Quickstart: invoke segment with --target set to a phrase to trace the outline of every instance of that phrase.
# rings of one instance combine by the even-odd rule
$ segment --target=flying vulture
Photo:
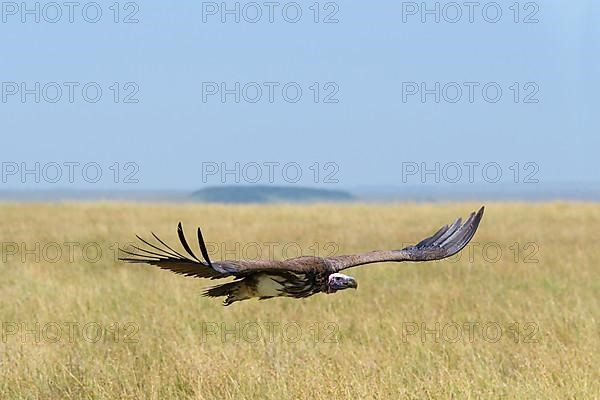
[[[444,226],[433,235],[412,246],[397,250],[381,250],[358,254],[323,257],[306,256],[282,260],[235,260],[211,261],[200,228],[197,231],[199,247],[203,259],[198,258],[189,246],[180,223],[177,232],[181,243],[188,255],[181,254],[152,233],[158,243],[154,244],[136,235],[146,248],[134,246],[135,251],[120,250],[129,255],[121,260],[136,263],[147,263],[186,276],[215,279],[234,277],[233,281],[208,288],[202,295],[213,297],[225,297],[224,305],[229,305],[235,302],[252,298],[266,299],[282,296],[300,298],[311,296],[317,293],[331,293],[350,288],[356,289],[358,285],[355,279],[339,272],[345,269],[372,263],[410,261],[414,262],[438,260],[452,256],[464,248],[475,234],[484,212],[484,206],[477,213],[473,212],[463,225],[460,217],[453,224]]]

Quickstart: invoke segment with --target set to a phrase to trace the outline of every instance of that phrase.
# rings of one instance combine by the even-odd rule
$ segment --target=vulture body
[[[233,281],[209,288],[203,293],[207,297],[225,297],[224,305],[251,298],[267,299],[282,296],[298,298],[308,297],[317,293],[331,293],[350,288],[356,289],[358,285],[355,279],[339,272],[345,269],[361,265],[383,262],[399,262],[408,261],[417,262],[438,260],[452,256],[464,248],[475,234],[483,215],[484,206],[477,213],[473,212],[463,225],[460,217],[452,225],[445,225],[433,235],[412,246],[397,250],[381,250],[357,254],[326,257],[300,257],[284,260],[233,260],[211,261],[200,228],[196,231],[202,259],[198,258],[189,245],[179,222],[177,231],[181,244],[188,255],[184,255],[169,246],[153,233],[155,244],[136,236],[146,247],[133,246],[133,251],[120,249],[128,255],[120,260],[136,263],[146,263],[187,276],[214,279],[233,277]]]

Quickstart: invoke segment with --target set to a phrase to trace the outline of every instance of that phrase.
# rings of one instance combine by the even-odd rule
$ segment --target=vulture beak
[[[357,281],[353,278],[350,277],[347,282],[347,286],[348,288],[352,288],[357,289],[358,285]]]

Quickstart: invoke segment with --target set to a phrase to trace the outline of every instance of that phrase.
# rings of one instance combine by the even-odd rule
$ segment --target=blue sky
[[[600,172],[595,163],[600,143],[597,115],[599,108],[600,18],[593,1],[569,1],[520,2],[517,15],[512,1],[496,2],[503,14],[495,24],[497,6],[482,1],[474,9],[472,23],[464,4],[458,19],[455,7],[439,1],[439,24],[433,14],[421,15],[421,2],[382,1],[372,4],[345,1],[316,3],[320,13],[316,16],[314,2],[275,2],[272,24],[269,20],[269,7],[258,1],[263,16],[255,23],[256,7],[240,2],[239,24],[233,14],[221,15],[221,2],[120,2],[117,16],[112,2],[78,3],[69,22],[68,8],[62,5],[59,19],[55,7],[40,3],[39,23],[17,3],[3,2],[0,23],[0,79],[2,86],[0,113],[2,178],[0,189],[72,188],[77,189],[195,189],[208,184],[237,183],[234,174],[206,174],[207,165],[234,168],[238,162],[243,183],[259,164],[262,176],[258,183],[268,183],[266,163],[274,163],[275,183],[291,182],[281,169],[288,164],[303,172],[299,184],[327,184],[324,175],[331,174],[340,187],[435,182],[433,175],[406,175],[407,166],[462,168],[459,183],[467,183],[465,163],[479,163],[475,173],[488,164],[501,169],[504,183],[521,182],[529,172],[540,182],[600,182]],[[82,178],[82,167],[91,163],[102,172],[102,179]],[[221,99],[221,84],[232,90],[239,81],[239,104],[232,92]],[[22,167],[34,169],[40,164],[40,180],[33,173],[23,175]],[[73,166],[74,178],[68,180],[66,163]],[[103,13],[98,22],[92,22],[99,7]],[[434,91],[421,98],[421,86]],[[292,24],[298,8],[303,12],[298,22]],[[475,184],[489,182],[476,174]],[[138,19],[138,23],[122,23],[125,18]],[[62,175],[54,180],[57,163]],[[95,89],[103,91],[96,103]],[[36,2],[24,2],[32,10]],[[232,10],[236,2],[224,3]],[[259,86],[263,95],[256,101]],[[432,10],[434,1],[424,3]]]

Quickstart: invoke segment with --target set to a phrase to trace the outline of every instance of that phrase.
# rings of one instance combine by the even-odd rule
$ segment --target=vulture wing
[[[158,243],[152,243],[136,235],[136,237],[145,245],[142,247],[131,245],[134,250],[119,249],[128,256],[120,258],[120,260],[135,263],[145,263],[186,276],[215,279],[224,278],[230,276],[242,277],[257,272],[290,272],[305,273],[320,267],[325,268],[324,259],[316,257],[301,257],[283,261],[273,260],[237,260],[211,261],[200,228],[197,231],[198,244],[202,258],[197,257],[186,240],[181,223],[179,223],[177,231],[180,242],[187,255],[182,254],[167,244],[154,233],[151,234]]]
[[[473,212],[464,224],[461,224],[462,220],[459,217],[451,226],[445,225],[433,235],[423,240],[414,246],[410,246],[400,250],[383,250],[351,255],[333,256],[326,259],[336,272],[345,269],[366,264],[382,262],[396,262],[411,261],[416,262],[438,260],[449,257],[457,253],[467,245],[476,232],[484,212],[484,206],[477,213]]]

